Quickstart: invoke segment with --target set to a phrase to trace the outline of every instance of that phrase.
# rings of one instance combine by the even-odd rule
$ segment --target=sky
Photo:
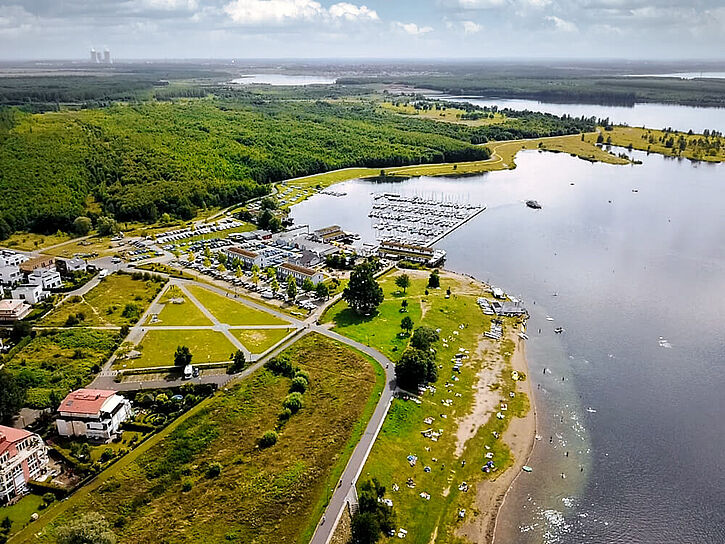
[[[675,58],[721,58],[725,49],[725,0],[352,0],[348,1],[312,0],[0,0],[0,60],[52,59],[86,59],[91,48],[110,49],[114,57],[124,59],[227,58],[505,58],[525,57],[666,59]]]

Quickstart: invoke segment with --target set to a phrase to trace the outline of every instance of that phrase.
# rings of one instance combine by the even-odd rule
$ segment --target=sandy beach
[[[531,406],[525,417],[512,419],[502,438],[510,448],[514,458],[514,464],[494,480],[485,480],[476,484],[476,507],[481,514],[472,518],[470,522],[465,524],[457,531],[457,535],[466,538],[472,542],[479,544],[489,544],[494,542],[497,516],[511,486],[516,478],[523,474],[522,467],[526,464],[535,444],[536,424],[536,413],[530,379],[526,379],[520,386],[519,390],[527,394],[529,398]],[[516,340],[516,348],[511,359],[512,368],[525,373],[529,377],[526,356],[525,342],[514,335],[509,337]]]

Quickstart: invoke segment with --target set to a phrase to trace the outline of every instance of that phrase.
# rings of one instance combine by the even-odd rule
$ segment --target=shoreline
[[[493,480],[484,480],[476,484],[476,496],[474,500],[475,507],[480,513],[473,522],[463,526],[455,533],[473,542],[483,544],[493,544],[496,539],[496,533],[500,511],[514,483],[522,472],[522,467],[528,463],[534,448],[537,425],[537,413],[529,373],[526,352],[525,341],[516,337],[516,347],[511,359],[511,369],[524,372],[527,377],[520,391],[526,393],[529,399],[529,409],[524,417],[516,418],[512,420],[501,438],[510,449],[514,460],[513,465],[507,468],[500,476]]]

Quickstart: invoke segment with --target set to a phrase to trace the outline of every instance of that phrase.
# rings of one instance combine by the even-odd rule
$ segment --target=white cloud
[[[449,7],[466,10],[479,10],[496,8],[504,6],[506,4],[506,0],[448,0],[443,3]]]
[[[573,23],[560,18],[556,16],[546,16],[545,19],[551,23],[556,30],[564,32],[577,32],[577,26]]]
[[[358,6],[346,2],[342,2],[332,5],[329,9],[330,16],[337,19],[343,19],[348,21],[363,20],[376,21],[380,19],[376,11],[371,9],[364,5]]]
[[[423,35],[433,31],[433,28],[429,26],[419,26],[414,23],[408,23],[396,22],[395,26],[410,35]]]
[[[533,8],[543,8],[548,6],[552,4],[552,0],[520,0],[525,6]]]
[[[304,20],[310,20],[321,15],[324,11],[320,3],[313,0],[235,0],[224,6],[224,10],[235,23],[251,25],[260,24],[280,24],[293,21]]]
[[[462,24],[464,34],[473,34],[477,33],[481,31],[483,27],[479,24],[472,21],[463,21]]]
[[[197,9],[198,5],[197,0],[140,0],[139,5],[144,8],[167,11],[175,11],[182,10],[191,11]]]

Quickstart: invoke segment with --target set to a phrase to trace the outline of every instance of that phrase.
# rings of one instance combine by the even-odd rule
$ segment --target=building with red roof
[[[111,390],[80,389],[70,393],[62,402],[58,410],[56,425],[59,435],[64,436],[79,436],[97,440],[108,440],[118,433],[120,424],[131,416],[132,412],[130,402],[122,396]]]
[[[47,448],[39,435],[22,429],[17,429],[0,425],[0,503],[4,503],[26,492],[28,482],[32,480],[38,480],[47,473],[48,459]]]

